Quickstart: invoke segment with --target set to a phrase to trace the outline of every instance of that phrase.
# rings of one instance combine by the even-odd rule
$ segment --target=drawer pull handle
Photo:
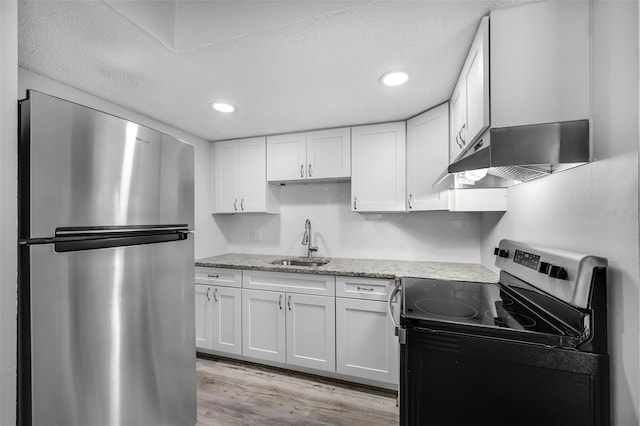
[[[210,293],[211,288],[209,286],[207,289],[206,296],[208,301],[210,301],[211,300]]]
[[[360,291],[373,292],[374,290],[374,288],[369,288],[365,287],[357,286],[357,290]]]
[[[218,293],[218,288],[215,288],[214,291],[213,298],[214,296],[214,301],[217,302],[218,302],[217,291]]]
[[[279,295],[278,304],[279,309],[282,310],[282,295]]]
[[[207,275],[209,278],[213,278],[215,279],[219,278],[219,275],[215,275],[209,274]]]
[[[291,303],[291,295],[289,295],[288,300],[288,308],[290,312],[292,310]]]

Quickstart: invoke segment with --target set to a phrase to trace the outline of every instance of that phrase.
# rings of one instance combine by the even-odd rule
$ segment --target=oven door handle
[[[393,324],[396,336],[398,336],[400,344],[405,344],[406,340],[406,334],[404,329],[400,327],[400,326],[396,321],[394,316],[393,307],[393,301],[396,295],[401,291],[401,287],[402,283],[401,280],[396,280],[396,286],[390,294],[387,307],[388,308],[388,312]]]

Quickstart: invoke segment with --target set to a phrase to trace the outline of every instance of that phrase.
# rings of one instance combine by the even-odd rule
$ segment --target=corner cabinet
[[[301,181],[308,180],[327,180],[348,179],[351,175],[351,135],[350,128],[337,128],[303,133],[269,136],[267,140],[267,180],[271,182]]]
[[[242,318],[241,309],[241,271],[229,269],[195,267],[195,287],[196,301],[195,305],[196,347],[200,349],[213,350],[238,355],[242,353],[241,322]]]
[[[214,182],[214,213],[249,213],[256,212],[277,213],[279,209],[277,195],[278,188],[267,183],[266,176],[266,137],[259,137],[246,139],[214,142],[213,156]]]
[[[351,208],[353,212],[405,212],[406,184],[405,170],[406,160],[406,122],[395,122],[373,125],[352,127],[352,151]]]
[[[487,129],[490,123],[489,84],[489,18],[483,16],[465,61],[457,83],[452,93],[450,101],[450,163],[454,160],[479,136]]]
[[[407,125],[407,158],[406,162],[407,174],[407,208],[408,212],[417,211],[448,210],[448,192],[432,188],[434,184],[442,171],[446,169],[449,163],[448,141],[449,137],[449,104],[445,103],[408,120]]]

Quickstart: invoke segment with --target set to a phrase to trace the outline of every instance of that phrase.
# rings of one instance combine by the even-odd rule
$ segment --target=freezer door
[[[58,227],[70,227],[186,224],[193,229],[194,183],[194,148],[170,136],[120,118],[31,90],[29,100],[21,102],[21,134],[19,162],[21,203],[21,238],[51,238]]]
[[[36,245],[29,248],[30,263],[31,337],[31,388],[32,418],[35,425],[194,425],[196,421],[196,389],[195,366],[193,237],[185,240],[161,243],[60,253],[56,253],[51,245]]]

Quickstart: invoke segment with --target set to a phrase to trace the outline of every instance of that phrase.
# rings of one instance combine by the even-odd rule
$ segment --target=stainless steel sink
[[[329,260],[309,259],[282,259],[271,262],[271,264],[275,265],[292,266],[315,267],[323,266],[329,263]]]

